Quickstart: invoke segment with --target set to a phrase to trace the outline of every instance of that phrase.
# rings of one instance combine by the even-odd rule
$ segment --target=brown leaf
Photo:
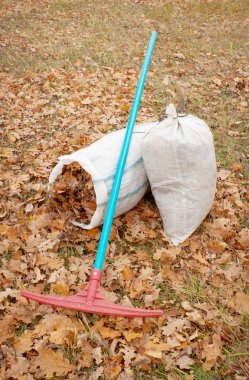
[[[107,364],[104,371],[106,378],[112,380],[110,379],[115,379],[117,375],[121,372],[122,368],[120,364],[115,360],[109,360],[107,363]]]
[[[33,344],[33,332],[31,331],[26,330],[20,337],[15,337],[14,342],[14,346],[16,353],[17,356],[19,356],[24,353],[30,350]]]
[[[202,315],[200,314],[198,310],[195,309],[194,311],[185,313],[187,314],[187,316],[188,320],[197,324],[201,326],[204,326],[205,324],[205,322]]]
[[[12,315],[10,315],[6,314],[2,320],[0,320],[0,332],[1,330],[0,339],[0,344],[1,344],[13,336],[15,329],[15,321]]]
[[[167,324],[166,326],[162,327],[162,331],[163,335],[169,336],[173,334],[177,331],[182,331],[184,325],[189,323],[186,319],[178,318],[168,323]]]
[[[50,348],[46,349],[41,349],[38,356],[33,358],[31,362],[30,371],[31,373],[35,373],[35,378],[40,378],[44,377],[48,379],[49,378],[55,375],[60,376],[64,376],[68,374],[68,372],[72,371],[73,367],[70,365],[69,360],[63,357],[63,353],[60,351],[55,351]]]
[[[92,364],[92,357],[93,349],[91,345],[87,342],[83,342],[82,346],[82,352],[79,361],[80,366],[84,368],[90,368]]]
[[[242,164],[234,163],[231,168],[233,172],[241,172],[243,169],[243,165]]]
[[[169,350],[169,347],[167,343],[161,342],[156,339],[153,341],[149,341],[144,345],[145,353],[147,356],[160,359],[161,357],[162,359],[162,353]]]
[[[228,302],[228,306],[234,308],[238,313],[242,314],[246,313],[249,314],[249,295],[246,294],[242,292],[237,292],[233,298]]]
[[[222,343],[221,339],[219,335],[215,333],[212,338],[213,342],[214,343],[208,344],[209,338],[207,335],[200,344],[200,348],[202,349],[201,353],[201,357],[205,360],[205,363],[203,363],[202,367],[204,371],[210,371],[211,369],[215,364],[218,358],[221,357],[221,353]]]
[[[0,226],[0,234],[3,235],[7,236],[8,239],[12,242],[17,242],[18,240],[18,233],[16,229],[16,228],[6,225],[2,224]]]
[[[219,240],[210,240],[208,243],[208,249],[212,252],[217,253],[215,254],[219,254],[223,253],[227,246],[227,244],[226,243]]]
[[[182,355],[181,357],[176,360],[176,365],[180,367],[180,369],[190,369],[193,364],[194,364],[194,360],[188,356],[186,355]]]
[[[7,371],[6,376],[8,378],[20,379],[21,375],[28,372],[29,366],[29,362],[26,358],[22,357],[18,357],[11,366],[11,368]]]
[[[21,262],[21,260],[17,260],[11,259],[9,263],[9,269],[11,272],[18,273],[22,273]]]

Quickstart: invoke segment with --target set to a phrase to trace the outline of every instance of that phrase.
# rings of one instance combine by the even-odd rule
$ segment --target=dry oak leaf
[[[63,259],[62,259],[55,257],[51,257],[46,254],[46,256],[39,254],[37,254],[36,257],[36,263],[35,261],[36,266],[40,266],[43,265],[48,266],[50,269],[55,270],[61,268],[63,264]]]
[[[64,376],[69,372],[73,370],[73,368],[70,364],[68,359],[64,358],[62,352],[58,351],[54,351],[50,348],[46,349],[41,349],[38,356],[33,359],[31,363],[30,370],[31,373],[35,373],[35,377],[39,379],[40,378],[45,377],[47,380],[55,375],[60,376]]]
[[[202,358],[205,359],[205,363],[203,363],[202,367],[204,371],[210,371],[211,369],[215,364],[217,360],[221,355],[222,342],[220,337],[219,335],[215,333],[212,338],[213,342],[212,344],[208,344],[209,338],[208,336],[205,337],[201,343],[202,343],[202,350],[203,348],[202,354]]]
[[[145,350],[144,354],[145,353],[148,356],[155,358],[161,359],[163,351],[168,351],[169,349],[169,348],[168,344],[160,342],[159,342],[156,340],[152,341],[147,342],[144,346]]]
[[[9,267],[10,272],[15,273],[22,273],[23,269],[22,271],[21,260],[19,260],[11,259],[9,263],[8,269]]]
[[[55,330],[50,332],[50,339],[49,339],[51,343],[60,344],[64,344],[64,341],[65,342],[70,345],[70,342],[74,341],[75,336],[77,335],[78,331],[83,329],[82,325],[80,324],[76,318],[72,318],[64,316],[60,316],[63,318],[58,318],[58,319],[54,321],[53,328]]]
[[[122,335],[120,331],[117,331],[111,328],[107,327],[105,327],[103,326],[98,329],[101,335],[104,339],[113,339],[121,336]]]
[[[106,378],[111,380],[112,379],[116,378],[120,372],[121,372],[122,368],[118,361],[110,359],[107,363],[105,368],[104,371]]]
[[[82,352],[80,357],[79,362],[80,367],[86,368],[90,368],[92,364],[93,357],[92,356],[93,349],[91,345],[87,342],[84,342],[81,348],[82,348]]]
[[[103,359],[102,354],[101,347],[97,347],[93,349],[92,352],[92,357],[94,361],[95,359],[96,364],[99,365],[102,361]]]
[[[15,337],[14,342],[14,346],[16,353],[17,356],[19,356],[24,353],[30,350],[33,344],[33,332],[31,331],[26,330],[20,337]]]
[[[181,302],[181,304],[182,308],[186,311],[192,311],[193,309],[193,308],[190,303],[189,301],[185,301]]]
[[[3,235],[7,236],[8,240],[12,242],[17,242],[18,240],[18,236],[19,236],[18,232],[15,227],[12,227],[8,225],[2,224],[0,226],[0,234]]]
[[[7,372],[6,375],[6,379],[9,378],[20,379],[21,376],[28,371],[29,367],[29,362],[26,358],[22,357],[18,357],[12,364],[10,368]]]
[[[187,313],[187,318],[188,320],[197,324],[201,326],[204,326],[205,324],[205,322],[202,315],[198,312],[200,311],[195,310],[191,312],[187,312],[186,315]]]
[[[178,318],[168,323],[167,324],[166,326],[162,327],[162,334],[168,336],[169,336],[176,332],[177,331],[182,331],[183,327],[185,324],[189,325],[189,322],[185,319]]]
[[[99,367],[95,370],[97,371],[92,372],[89,377],[89,380],[98,380],[100,377],[101,379],[104,371],[104,367],[102,366],[100,367]]]
[[[243,170],[243,165],[238,163],[234,163],[231,168],[233,172],[238,172]]]
[[[50,342],[57,344],[63,344],[65,339],[63,335],[64,332],[72,331],[76,333],[79,330],[83,330],[82,326],[75,317],[67,317],[66,315],[46,314],[36,326],[33,332],[35,336],[42,336],[46,334],[50,334]]]
[[[249,247],[249,229],[247,228],[245,228],[241,230],[237,238],[236,239],[240,244],[244,246],[244,248],[245,248]]]
[[[1,344],[13,336],[15,329],[15,321],[12,315],[5,315],[3,319],[1,320],[0,321],[0,332],[1,330],[0,339],[0,344]]]
[[[219,170],[217,174],[217,178],[221,180],[222,181],[226,180],[231,174],[231,171],[224,169],[220,169],[222,170]]]
[[[119,352],[120,354],[122,353],[124,354],[123,359],[124,357],[124,366],[127,367],[129,366],[133,359],[137,357],[137,353],[135,353],[135,349],[127,345],[124,345]]]
[[[175,364],[181,368],[179,369],[190,369],[190,366],[194,364],[194,360],[188,356],[186,355],[182,355],[181,357],[176,360]]]
[[[249,296],[246,294],[242,292],[237,292],[233,298],[227,303],[227,306],[235,309],[238,313],[242,314],[247,313],[245,314],[249,314]]]
[[[207,245],[209,250],[214,253],[217,254],[222,254],[226,248],[227,246],[228,245],[224,242],[217,240],[210,240]]]

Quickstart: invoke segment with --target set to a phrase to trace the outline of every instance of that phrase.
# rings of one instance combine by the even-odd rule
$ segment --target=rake
[[[63,297],[39,294],[28,291],[21,291],[21,295],[29,300],[33,300],[39,303],[51,305],[52,307],[67,308],[74,310],[104,315],[122,316],[130,318],[137,317],[159,317],[164,314],[162,310],[151,310],[127,307],[111,302],[106,299],[101,291],[100,286],[101,277],[104,260],[117,201],[130,144],[135,122],[141,99],[144,85],[156,39],[157,33],[153,32],[150,39],[147,51],[137,87],[122,147],[110,196],[108,203],[101,235],[94,266],[91,272],[89,281],[86,287],[76,295]]]

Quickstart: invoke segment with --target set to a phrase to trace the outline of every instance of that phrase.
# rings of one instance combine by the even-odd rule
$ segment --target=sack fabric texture
[[[80,223],[72,220],[73,224],[85,229],[91,229],[103,223],[107,205],[111,190],[120,153],[125,135],[126,129],[122,129],[117,131],[110,133],[89,146],[72,153],[72,154],[59,157],[59,161],[50,174],[48,187],[50,188],[58,176],[62,172],[63,166],[76,162],[80,164],[83,169],[91,175],[96,198],[97,207],[89,224]],[[125,213],[135,207],[148,190],[149,184],[142,157],[140,145],[142,138],[151,128],[158,123],[148,123],[135,126],[124,172],[115,213],[115,217]]]
[[[216,164],[214,147],[212,134],[206,123],[197,117],[190,115],[177,115],[174,105],[170,104],[166,111],[166,118],[162,121],[157,123],[142,139],[141,148],[142,155],[154,198],[159,209],[162,218],[164,229],[166,233],[174,245],[178,245],[191,235],[201,223],[211,209],[215,194],[216,186]]]

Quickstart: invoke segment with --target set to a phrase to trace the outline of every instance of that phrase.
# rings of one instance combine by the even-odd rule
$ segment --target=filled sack
[[[162,218],[164,229],[171,241],[176,245],[182,242],[193,233],[203,220],[211,209],[215,194],[216,186],[216,164],[214,147],[212,134],[206,123],[197,117],[190,115],[178,115],[173,104],[167,106],[166,117],[155,125],[142,139],[141,148],[142,155],[154,198],[159,209]]]
[[[80,186],[87,186],[82,193],[85,198],[85,204],[89,205],[88,222],[83,222],[72,220],[73,224],[86,229],[91,229],[103,223],[107,205],[111,190],[119,157],[121,151],[126,129],[122,129],[106,135],[86,148],[81,149],[69,155],[59,156],[59,161],[52,171],[49,178],[49,189],[53,188],[57,178],[64,173],[64,179],[66,178],[70,184],[74,185],[72,178],[74,174],[82,182]],[[135,126],[124,172],[114,217],[121,215],[135,207],[147,191],[149,186],[148,179],[143,162],[140,145],[143,135],[149,131],[156,123],[148,123]],[[64,191],[61,185],[58,192],[58,199]],[[85,172],[80,173],[78,166],[80,165]],[[73,163],[77,164],[69,169],[66,168]],[[79,187],[74,190],[79,192]],[[74,201],[70,198],[69,196],[69,201]],[[87,193],[89,190],[89,198]]]

